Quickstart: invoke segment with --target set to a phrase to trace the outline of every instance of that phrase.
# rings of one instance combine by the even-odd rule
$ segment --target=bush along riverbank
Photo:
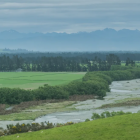
[[[58,124],[54,124],[47,122],[42,123],[44,122],[40,123],[42,124],[37,123],[27,124],[23,124],[25,123],[21,124],[17,123],[16,125],[7,125],[7,129],[0,131],[0,136],[4,136],[14,134],[20,133],[24,133],[28,132],[37,131],[45,129],[51,129],[55,127],[60,127],[75,124],[72,122],[68,122],[63,124],[57,123]]]
[[[91,119],[96,120],[97,119],[101,119],[111,117],[120,115],[133,114],[130,112],[126,112],[126,113],[122,111],[114,112],[115,111],[112,112],[106,111],[100,114],[94,113],[93,112],[93,117],[92,115]]]
[[[60,86],[52,86],[45,84],[45,85],[34,90],[27,90],[16,88],[0,88],[0,104],[18,104],[22,102],[29,101],[43,100],[50,99],[69,99],[70,96],[75,95],[94,95],[102,97],[106,96],[106,92],[108,92],[110,91],[109,86],[110,85],[112,81],[126,80],[137,79],[135,78],[140,78],[140,69],[137,68],[135,69],[107,71],[100,71],[90,72],[86,73],[82,80],[77,80],[70,83],[66,85]]]

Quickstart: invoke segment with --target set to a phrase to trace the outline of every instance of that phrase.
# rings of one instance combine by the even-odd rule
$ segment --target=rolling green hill
[[[139,140],[140,136],[140,113],[136,114],[132,114],[128,115],[118,116],[113,117],[104,119],[100,119],[88,122],[80,123],[68,126],[64,126],[59,128],[55,128],[47,130],[43,130],[35,132],[25,133],[2,137],[0,139],[3,140],[15,140],[18,136],[18,140]]]

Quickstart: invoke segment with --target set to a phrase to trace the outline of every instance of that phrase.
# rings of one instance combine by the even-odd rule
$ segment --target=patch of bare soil
[[[140,100],[133,100],[129,101],[126,101],[121,103],[109,104],[101,105],[103,106],[99,107],[100,109],[107,108],[117,107],[126,106],[139,106],[140,104]]]

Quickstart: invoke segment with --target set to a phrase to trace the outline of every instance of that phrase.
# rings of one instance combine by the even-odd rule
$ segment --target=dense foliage
[[[66,90],[65,92],[61,87],[55,86],[44,85],[44,87],[39,87],[38,89],[32,90],[27,90],[16,88],[0,88],[0,104],[7,104],[5,103],[12,104],[18,104],[22,102],[29,101],[37,100],[54,99],[68,99],[69,95]]]
[[[137,78],[140,78],[140,69],[136,68],[137,69],[132,68],[134,69],[121,70],[109,71],[101,71],[89,72],[85,75],[81,81],[79,80],[74,81],[66,85],[60,86],[51,86],[47,85],[47,84],[42,87],[37,88],[39,89],[31,90],[27,90],[16,88],[10,89],[12,88],[0,88],[0,103],[3,104],[17,104],[21,102],[28,101],[38,100],[55,99],[67,99],[72,95],[95,95],[99,96],[104,97],[109,90],[109,83],[110,85],[112,81],[125,80],[129,80]]]

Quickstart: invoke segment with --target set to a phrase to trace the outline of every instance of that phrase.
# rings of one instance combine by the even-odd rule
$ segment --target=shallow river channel
[[[51,114],[45,115],[47,116],[42,116],[36,119],[34,122],[42,122],[48,121],[54,123],[64,123],[72,121],[73,122],[81,122],[85,121],[86,118],[90,119],[92,115],[92,113],[96,113],[100,114],[105,111],[111,111],[109,112],[116,111],[121,111],[128,112],[136,113],[140,110],[140,106],[130,106],[116,107],[100,109],[97,108],[103,105],[117,102],[124,99],[131,98],[140,98],[140,79],[134,79],[136,80],[118,81],[114,81],[110,86],[111,92],[108,92],[106,98],[105,96],[103,100],[95,99],[83,101],[80,101],[73,105],[68,107],[76,108],[77,110],[78,111],[66,112],[59,112]],[[23,121],[0,121],[0,127],[6,128],[6,125],[9,124],[16,124],[17,122],[22,123],[30,123],[34,121],[31,120],[27,120]]]

